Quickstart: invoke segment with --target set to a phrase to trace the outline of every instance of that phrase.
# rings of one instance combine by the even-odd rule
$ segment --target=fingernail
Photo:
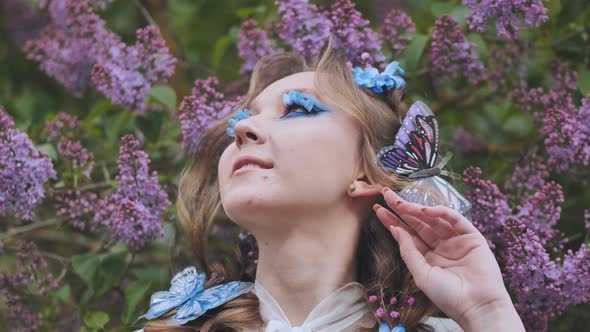
[[[386,187],[385,186],[382,190],[382,194],[385,194],[387,191],[392,190],[390,188]]]
[[[377,212],[381,206],[378,204],[374,204],[373,207],[374,211]]]

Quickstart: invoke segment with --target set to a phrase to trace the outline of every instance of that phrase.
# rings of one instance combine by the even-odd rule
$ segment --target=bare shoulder
[[[463,332],[463,329],[453,320],[449,318],[443,318],[430,316],[423,322],[430,325],[434,328],[435,332]]]

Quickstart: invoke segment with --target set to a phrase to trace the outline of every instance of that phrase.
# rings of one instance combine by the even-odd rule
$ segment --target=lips
[[[272,162],[261,159],[256,157],[250,156],[243,156],[239,158],[238,158],[234,164],[232,170],[232,174],[234,173],[242,167],[248,164],[254,164],[259,166],[263,169],[269,169],[273,167],[273,166]]]

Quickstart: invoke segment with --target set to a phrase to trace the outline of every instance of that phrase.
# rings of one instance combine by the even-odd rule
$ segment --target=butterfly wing
[[[410,108],[402,123],[402,125],[398,131],[393,145],[382,148],[377,154],[376,158],[383,168],[389,171],[404,175],[408,175],[421,170],[434,167],[438,156],[438,123],[432,111],[422,101],[416,101]]]
[[[388,323],[384,322],[386,321],[381,321],[379,329],[379,332],[391,332],[391,328],[390,330]]]
[[[197,271],[195,267],[191,266],[176,274],[172,279],[169,291],[160,291],[153,294],[150,300],[150,307],[147,313],[139,317],[138,319],[144,317],[148,319],[156,318],[176,307],[186,301],[203,288],[205,282],[206,274]]]
[[[196,319],[208,310],[216,307],[252,290],[254,285],[249,282],[234,281],[229,283],[220,285],[204,290],[193,297],[179,308],[176,314],[170,319],[169,324],[176,325],[181,325],[189,321]]]
[[[421,178],[413,182],[408,186],[399,192],[398,195],[407,201],[427,206],[442,205],[455,209],[469,220],[471,221],[470,213],[471,203],[458,192],[452,185],[442,178],[438,176],[430,176],[432,177]]]

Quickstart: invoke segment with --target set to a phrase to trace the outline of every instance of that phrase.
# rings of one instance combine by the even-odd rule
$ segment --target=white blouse
[[[341,287],[329,295],[314,307],[303,323],[299,326],[293,326],[278,303],[266,289],[256,280],[252,291],[260,300],[260,312],[265,326],[261,329],[251,329],[242,331],[245,332],[350,332],[360,328],[376,326],[376,321],[366,302],[364,286],[357,282],[351,282]],[[430,316],[423,322],[432,326],[436,332],[463,332],[462,328],[454,321],[448,318],[441,318]],[[142,328],[134,332],[144,332]]]
[[[353,331],[359,328],[369,328],[376,325],[375,319],[367,304],[365,297],[365,289],[363,285],[357,282],[351,282],[341,287],[325,298],[316,305],[305,320],[300,326],[292,326],[281,307],[268,291],[256,280],[252,291],[259,298],[261,315],[266,327],[261,330],[247,330],[243,332],[332,332]],[[435,332],[463,332],[462,328],[454,321],[448,318],[440,318],[430,316],[423,322],[433,326]]]

